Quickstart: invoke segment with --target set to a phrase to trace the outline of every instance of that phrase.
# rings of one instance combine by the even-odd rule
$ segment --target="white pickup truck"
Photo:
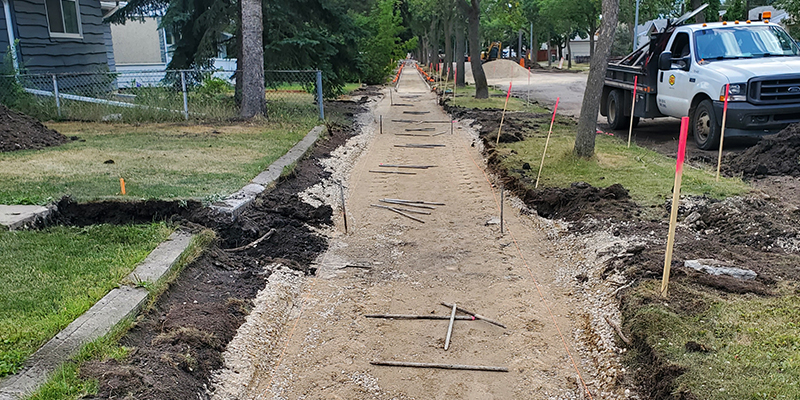
[[[800,47],[781,27],[768,21],[739,21],[684,25],[680,24],[699,12],[701,8],[667,25],[663,32],[652,35],[649,43],[619,61],[608,65],[600,110],[612,129],[627,128],[632,116],[635,125],[640,118],[673,117],[689,116],[695,143],[700,149],[712,149],[719,145],[725,87],[730,86],[725,136],[758,136],[775,133],[791,123],[800,122]],[[634,79],[638,75],[635,108],[631,117]]]

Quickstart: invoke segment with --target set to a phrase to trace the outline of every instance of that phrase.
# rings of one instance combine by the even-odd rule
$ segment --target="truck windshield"
[[[694,33],[696,54],[697,60],[714,60],[779,56],[800,56],[800,50],[797,45],[786,32],[779,28],[772,26],[765,26],[747,25],[721,28],[715,28],[697,31]]]

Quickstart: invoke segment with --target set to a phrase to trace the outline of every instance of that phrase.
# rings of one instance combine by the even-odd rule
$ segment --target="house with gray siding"
[[[15,39],[18,44],[16,50],[18,67],[29,73],[51,73],[107,71],[114,66],[110,27],[103,20],[103,14],[99,0],[1,0],[0,4],[3,8],[0,14],[0,48],[4,53],[8,52],[10,41]]]

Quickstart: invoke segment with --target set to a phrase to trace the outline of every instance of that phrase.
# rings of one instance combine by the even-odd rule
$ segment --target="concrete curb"
[[[221,213],[229,214],[234,218],[249,204],[279,178],[284,168],[296,162],[303,157],[320,136],[324,129],[323,124],[315,127],[299,142],[281,157],[270,165],[267,169],[251,180],[251,182],[235,193],[222,200],[211,205],[211,208]]]
[[[39,349],[26,361],[22,371],[0,381],[0,400],[15,400],[25,397],[40,387],[59,366],[77,354],[82,346],[108,333],[118,324],[128,318],[135,316],[147,300],[149,292],[138,283],[146,282],[155,285],[176,267],[177,262],[192,242],[192,235],[184,232],[176,231],[168,239],[157,246],[136,268],[124,281],[122,286],[111,291]]]

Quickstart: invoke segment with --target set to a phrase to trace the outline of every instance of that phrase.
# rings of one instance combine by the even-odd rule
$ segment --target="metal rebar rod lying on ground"
[[[431,137],[431,135],[424,134],[420,134],[402,133],[395,133],[396,136],[408,136],[427,137]]]
[[[425,221],[418,218],[412,216],[406,213],[395,208],[391,207],[376,205],[370,205],[379,208],[384,208],[404,216],[408,218],[421,223],[425,223]]]
[[[500,372],[508,372],[508,368],[504,367],[489,366],[471,365],[445,364],[411,362],[389,361],[373,361],[369,363],[373,365],[386,366],[413,367],[418,368],[433,368],[442,369],[465,370],[489,371]]]
[[[427,114],[431,112],[429,111],[403,111],[404,114],[408,114],[417,115]]]
[[[431,212],[415,210],[406,209],[395,207],[390,207],[379,205],[372,205],[372,206],[380,208],[384,208],[393,209],[405,212],[420,214],[427,215],[431,215]]]
[[[442,135],[446,133],[446,131],[444,131],[431,135],[429,135],[433,137],[437,136]]]
[[[399,103],[395,104],[391,104],[391,106],[404,106],[409,107],[413,106],[412,104],[408,104]]]
[[[452,333],[453,325],[455,318],[456,309],[456,305],[454,304],[452,308],[449,325],[444,346],[444,351],[448,350]]]
[[[415,144],[407,144],[405,145],[394,145],[394,147],[415,148],[432,149],[434,148],[445,147],[445,145],[422,144],[417,145]]]
[[[388,203],[393,204],[397,204],[412,207],[428,209],[434,209],[436,208],[428,205],[427,205],[416,203],[411,203],[398,201],[391,199],[379,199],[380,202]]]
[[[411,175],[416,175],[416,173],[412,172],[392,171],[382,171],[374,170],[370,170],[367,172],[374,173],[379,173],[392,174]]]
[[[476,313],[467,310],[457,306],[457,310],[464,313],[471,315],[478,319],[483,320],[489,323],[496,325],[505,329],[507,329],[505,325]],[[441,302],[442,305],[448,307],[453,307],[456,305],[454,304],[449,304],[445,302]]]
[[[403,165],[383,164],[379,164],[379,167],[403,168],[420,169],[427,169],[432,167],[436,167],[436,165]]]
[[[427,128],[407,128],[404,130],[410,132],[413,131],[435,131],[435,128],[429,127]]]
[[[363,317],[370,318],[393,319],[416,319],[439,320],[449,320],[451,316],[445,315],[418,315],[396,314],[368,314]],[[477,321],[477,318],[470,316],[455,316],[455,320]]]
[[[394,199],[386,198],[385,200],[392,202],[407,203],[417,204],[434,205],[443,206],[446,204],[444,203],[436,202],[420,201],[416,200]]]

